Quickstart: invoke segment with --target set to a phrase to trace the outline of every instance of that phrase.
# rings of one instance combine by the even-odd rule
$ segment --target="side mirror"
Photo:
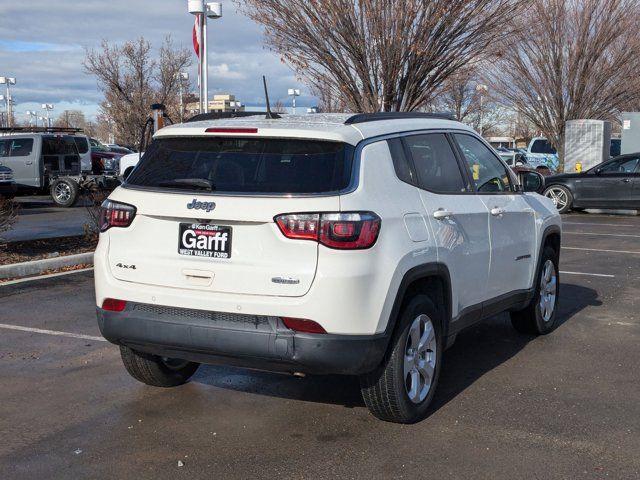
[[[535,172],[521,172],[520,176],[520,180],[522,185],[523,191],[528,192],[536,192],[541,194],[545,188],[545,179],[543,175],[539,173]]]

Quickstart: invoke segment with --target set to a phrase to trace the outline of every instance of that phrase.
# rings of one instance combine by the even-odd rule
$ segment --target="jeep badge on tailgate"
[[[209,212],[215,209],[216,205],[214,202],[201,202],[196,200],[198,199],[193,199],[191,203],[187,204],[187,208],[189,209],[198,210],[203,210],[207,212]]]

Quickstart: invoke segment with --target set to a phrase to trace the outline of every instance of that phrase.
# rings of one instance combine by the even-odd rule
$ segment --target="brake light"
[[[305,333],[310,333],[327,334],[326,330],[320,325],[316,322],[311,320],[283,317],[282,320],[285,326],[291,330],[298,332]]]
[[[231,128],[225,127],[212,127],[205,130],[206,133],[218,133],[241,134],[254,134],[258,133],[258,128],[241,128],[235,127]]]
[[[115,312],[121,312],[125,310],[126,306],[126,301],[108,298],[103,301],[102,308],[103,310]]]
[[[349,213],[323,213],[287,214],[280,215],[275,218],[276,223],[285,237],[293,239],[316,241],[330,248],[347,250],[371,248],[377,240],[382,220],[375,214],[370,212],[351,212]]]
[[[125,228],[131,225],[136,213],[136,207],[126,204],[113,201],[106,199],[101,206],[100,215],[100,231],[104,232],[110,228],[114,227]]]

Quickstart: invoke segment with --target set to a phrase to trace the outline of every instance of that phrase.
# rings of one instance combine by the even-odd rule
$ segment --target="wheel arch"
[[[413,267],[405,273],[398,288],[385,332],[389,342],[396,328],[398,318],[406,302],[416,294],[423,293],[430,297],[439,311],[443,337],[447,337],[452,311],[452,302],[451,281],[448,268],[443,264],[434,262]]]

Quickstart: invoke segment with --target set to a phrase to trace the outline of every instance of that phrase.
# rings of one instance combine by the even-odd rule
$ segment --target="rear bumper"
[[[212,312],[164,307],[142,304],[128,304],[124,312],[111,312],[97,308],[98,323],[103,336],[114,344],[128,346],[139,351],[172,358],[178,358],[202,363],[221,364],[272,371],[356,375],[370,372],[381,363],[389,340],[384,334],[363,336],[296,333],[286,328],[278,317],[272,317]]]

